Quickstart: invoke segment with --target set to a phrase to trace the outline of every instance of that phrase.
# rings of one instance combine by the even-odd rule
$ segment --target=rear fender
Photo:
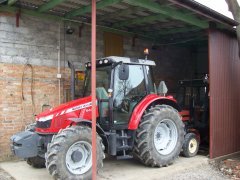
[[[140,121],[143,115],[145,110],[150,108],[151,106],[164,104],[172,107],[179,111],[180,109],[175,99],[171,96],[159,96],[155,94],[151,94],[147,96],[135,107],[133,112],[130,118],[128,128],[130,130],[136,130],[138,127]]]

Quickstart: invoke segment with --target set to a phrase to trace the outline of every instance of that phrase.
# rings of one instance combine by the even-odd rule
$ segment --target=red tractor
[[[171,96],[164,96],[157,95],[156,89],[152,81],[151,70],[151,66],[155,65],[154,61],[113,56],[97,60],[96,80],[97,110],[97,169],[103,166],[104,152],[119,159],[123,159],[135,157],[147,166],[158,167],[167,166],[172,163],[179,155],[183,145],[185,130],[176,100]],[[25,130],[11,137],[13,153],[18,157],[26,159],[27,163],[35,167],[42,167],[45,165],[51,175],[56,179],[91,179],[92,167],[91,140],[91,79],[90,72],[91,64],[89,61],[86,65],[86,74],[84,84],[83,97],[69,102],[44,112],[36,116],[36,123]]]

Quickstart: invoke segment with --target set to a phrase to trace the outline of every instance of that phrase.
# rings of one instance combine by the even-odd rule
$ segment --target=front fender
[[[133,112],[130,118],[128,128],[130,130],[135,130],[137,129],[142,116],[143,116],[144,112],[149,106],[159,104],[159,105],[163,104],[171,106],[179,111],[180,109],[175,99],[171,96],[159,96],[156,94],[151,94],[149,95],[148,95],[135,107]]]
[[[81,125],[90,126],[88,127],[92,128],[92,121],[81,118],[69,118],[70,121],[75,122],[71,124],[74,125]],[[102,138],[104,146],[107,147],[108,147],[109,143],[107,136],[104,130],[101,128],[99,124],[96,124],[96,130],[100,137]]]
[[[92,127],[92,121],[81,118],[69,118],[69,120],[74,122],[75,124],[80,125],[86,125],[90,127]],[[101,135],[99,134],[104,134],[105,136],[105,133],[103,129],[97,124],[96,125],[96,129],[98,134]]]

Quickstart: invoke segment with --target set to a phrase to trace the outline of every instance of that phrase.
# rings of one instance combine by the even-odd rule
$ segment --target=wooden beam
[[[46,3],[40,6],[38,9],[39,12],[45,12],[53,8],[59,4],[67,0],[51,0]]]
[[[164,21],[166,20],[166,16],[164,15],[155,15],[151,16],[141,17],[133,19],[132,19],[125,21],[121,21],[119,22],[115,25],[112,27],[121,27],[131,25],[136,25],[145,23],[149,23],[157,20],[160,21]]]
[[[70,12],[65,15],[66,18],[71,18],[75,16],[83,15],[87,13],[91,12],[91,3],[90,5],[82,7],[82,8],[77,9]],[[123,0],[102,0],[98,2],[96,7],[97,9],[101,9],[111,5],[116,4],[122,1]]]
[[[14,5],[17,1],[18,0],[8,0],[8,6],[10,6]]]
[[[205,29],[206,28],[208,28],[208,22],[202,20],[193,15],[191,15],[181,12],[178,10],[172,7],[163,6],[158,3],[148,0],[126,0],[127,3],[132,5],[142,7],[147,9],[153,12],[165,15],[174,19],[179,20],[192,25]]]
[[[201,30],[201,28],[193,27],[186,27],[182,28],[174,28],[162,30],[156,31],[157,34],[161,35],[165,35],[179,33],[183,33],[190,32],[194,31]]]
[[[43,19],[46,19],[56,21],[61,21],[62,19],[61,17],[47,14],[40,13],[36,11],[24,9],[21,9],[21,14],[23,14],[36,17]],[[0,12],[4,12],[15,13],[19,11],[19,8],[15,7],[3,6],[0,7]]]
[[[162,29],[156,30],[156,29],[151,31],[143,30],[139,29],[141,30],[135,31],[138,32],[140,34],[145,34],[149,37],[157,37],[155,38],[159,37],[171,35],[172,36],[174,34],[184,33],[188,33],[192,32],[191,33],[202,30],[201,28],[191,27],[187,28],[179,28],[173,29],[175,28],[166,29]]]

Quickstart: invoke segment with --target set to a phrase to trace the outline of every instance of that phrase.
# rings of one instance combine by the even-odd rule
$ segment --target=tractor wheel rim
[[[196,152],[197,148],[197,140],[194,138],[190,140],[189,143],[189,152],[193,154],[194,153]]]
[[[170,154],[175,148],[177,143],[178,137],[178,131],[176,125],[172,120],[168,119],[165,119],[160,122],[159,122],[154,131],[154,143],[155,147],[159,154],[166,155]]]
[[[66,166],[67,168],[72,174],[79,175],[86,173],[92,166],[92,150],[91,152],[92,147],[91,144],[85,141],[80,141],[76,142],[72,145],[69,148],[66,154]]]

